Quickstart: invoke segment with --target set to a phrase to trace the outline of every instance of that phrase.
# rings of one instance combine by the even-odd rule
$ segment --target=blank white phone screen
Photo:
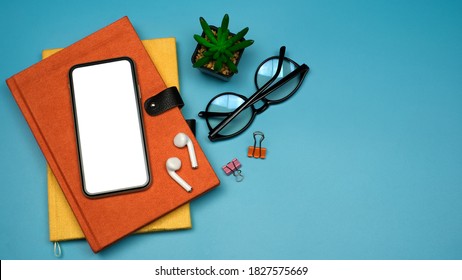
[[[147,187],[150,181],[149,171],[142,125],[136,79],[134,71],[133,63],[128,57],[109,61],[93,63],[75,66],[70,70],[71,90],[73,100],[74,116],[78,146],[83,189],[86,195],[91,196],[110,194]]]

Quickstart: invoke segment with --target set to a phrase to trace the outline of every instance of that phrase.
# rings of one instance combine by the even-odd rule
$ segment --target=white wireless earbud
[[[184,133],[180,132],[175,136],[174,141],[174,145],[179,148],[183,148],[183,147],[187,146],[190,158],[191,164],[194,169],[198,167],[198,165],[195,153],[194,146],[190,138]]]
[[[177,174],[176,173],[181,167],[182,164],[180,159],[176,157],[172,157],[167,160],[166,165],[167,170],[169,175],[182,187],[188,192],[192,192],[192,187]]]

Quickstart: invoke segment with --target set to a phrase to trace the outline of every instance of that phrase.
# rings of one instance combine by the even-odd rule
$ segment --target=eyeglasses
[[[227,139],[234,137],[246,130],[251,124],[257,115],[265,111],[271,105],[281,103],[291,97],[300,87],[310,67],[305,64],[300,65],[289,58],[285,57],[285,45],[280,48],[279,56],[274,56],[266,59],[258,66],[254,79],[257,90],[253,95],[248,98],[242,95],[231,92],[222,93],[214,97],[207,105],[205,111],[198,112],[199,117],[205,118],[210,131],[208,137],[211,141],[215,141]],[[264,104],[257,109],[254,105],[260,101]]]

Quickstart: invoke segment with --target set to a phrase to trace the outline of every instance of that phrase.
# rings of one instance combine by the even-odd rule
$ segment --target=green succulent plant
[[[211,62],[214,62],[213,70],[218,72],[222,69],[223,65],[227,65],[230,71],[234,73],[238,72],[237,67],[233,61],[233,57],[235,57],[235,53],[253,44],[254,40],[247,40],[243,39],[250,28],[246,27],[234,35],[228,30],[229,18],[228,14],[225,14],[220,27],[214,33],[210,26],[203,17],[200,17],[200,23],[206,38],[199,35],[195,34],[194,39],[206,49],[202,53],[202,57],[198,58],[192,67],[201,67]]]

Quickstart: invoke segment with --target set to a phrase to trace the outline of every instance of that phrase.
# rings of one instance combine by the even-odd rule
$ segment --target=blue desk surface
[[[0,224],[0,259],[54,259],[53,246],[48,240],[46,162],[4,80],[40,60],[42,50],[66,46],[126,15],[130,18],[141,39],[176,37],[177,42],[181,91],[186,104],[183,111],[186,118],[195,118],[213,96],[224,91],[233,91],[248,95],[254,92],[253,77],[255,68],[265,58],[277,54],[281,45],[287,46],[287,56],[309,65],[311,70],[298,93],[285,103],[271,108],[258,117],[244,134],[230,141],[210,143],[204,120],[198,119],[197,137],[222,181],[220,187],[191,203],[193,229],[131,236],[95,255],[84,240],[61,243],[64,259],[462,259],[462,16],[462,3],[453,1],[287,1],[237,1],[225,2],[208,1],[83,1],[5,1],[0,7],[0,81]],[[200,32],[199,17],[203,15],[210,23],[219,24],[224,13],[229,13],[231,30],[250,26],[247,38],[256,41],[244,54],[239,74],[226,83],[204,75],[191,67],[190,58],[196,43],[191,36]],[[262,145],[268,149],[267,160],[246,158],[247,147],[253,143],[252,131],[264,131],[266,138]],[[238,183],[219,168],[235,157],[241,160],[245,181]]]

